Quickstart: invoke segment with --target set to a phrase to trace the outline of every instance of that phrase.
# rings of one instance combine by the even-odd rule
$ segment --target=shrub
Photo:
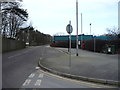
[[[120,40],[104,40],[96,39],[95,42],[95,47],[96,45],[95,51],[98,52],[102,52],[106,44],[110,45],[114,45],[115,47],[115,51],[117,54],[119,47],[120,49]],[[84,41],[85,43],[85,49],[84,47],[85,50],[94,51],[94,40],[92,39],[93,40],[88,40]]]

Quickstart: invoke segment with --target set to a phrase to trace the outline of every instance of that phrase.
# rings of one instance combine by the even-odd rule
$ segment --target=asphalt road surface
[[[108,86],[96,84],[80,81],[73,80],[60,77],[41,70],[36,70],[36,68],[38,65],[39,58],[47,58],[57,56],[65,54],[57,50],[44,46],[38,46],[36,47],[31,47],[24,49],[10,52],[2,54],[2,88],[110,88],[110,86]]]
[[[31,73],[22,85],[21,89],[22,88],[114,88],[112,87],[103,85],[92,83],[85,82],[81,81],[74,80],[61,77],[47,72],[41,71],[43,70],[38,70],[38,71]]]

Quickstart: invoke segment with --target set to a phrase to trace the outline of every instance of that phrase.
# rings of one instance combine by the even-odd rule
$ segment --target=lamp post
[[[76,56],[78,56],[78,0],[76,0]]]
[[[91,22],[90,24],[90,36],[91,34]]]
[[[82,48],[82,12],[81,14],[81,50]]]

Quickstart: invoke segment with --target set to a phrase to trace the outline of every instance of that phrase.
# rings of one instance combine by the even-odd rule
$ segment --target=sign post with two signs
[[[73,30],[71,23],[71,21],[68,22],[70,23],[66,26],[66,30],[69,35],[69,67],[71,67],[71,34]]]

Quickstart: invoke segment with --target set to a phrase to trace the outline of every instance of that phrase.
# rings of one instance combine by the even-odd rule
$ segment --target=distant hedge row
[[[56,42],[52,42],[50,46],[53,47],[59,47],[68,48],[69,46],[69,42],[67,41],[54,41]],[[76,41],[71,41],[71,47],[74,48],[76,47]]]
[[[119,47],[120,49],[120,40],[103,40],[97,39],[96,38],[95,43],[96,49],[95,47],[96,52],[102,52],[105,47],[105,45],[114,45],[115,46],[115,50],[117,54]],[[94,51],[94,40],[88,40],[86,41],[85,42],[85,49],[84,47],[85,50]]]
[[[118,53],[118,51],[120,47],[120,40],[104,40],[96,39],[95,42],[95,48],[96,46],[95,51],[97,52],[101,52],[102,53],[105,48],[105,45],[114,45],[115,47],[115,53]],[[90,51],[94,51],[94,40],[93,39],[91,40],[87,40],[83,41],[84,43],[84,47],[82,49]],[[69,42],[67,41],[54,41],[56,42],[52,42],[50,46],[53,47],[59,47],[68,48],[69,46]],[[72,48],[76,48],[76,41],[71,41],[71,46]],[[81,48],[80,45],[79,48]]]

